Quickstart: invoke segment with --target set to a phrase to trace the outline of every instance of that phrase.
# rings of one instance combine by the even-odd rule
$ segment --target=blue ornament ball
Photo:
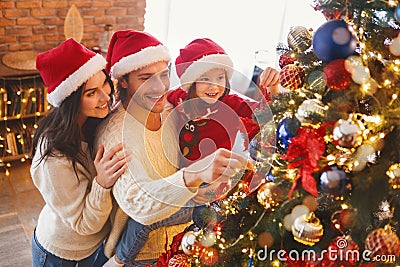
[[[335,167],[330,170],[323,172],[320,177],[320,185],[322,190],[327,193],[337,196],[344,194],[346,190],[347,186],[347,176],[345,172]]]
[[[355,50],[357,43],[357,39],[351,27],[347,23],[342,20],[330,20],[318,28],[315,33],[313,37],[313,49],[316,56],[321,60],[325,62],[329,62],[335,59],[345,59],[349,56],[352,55]]]
[[[301,122],[297,119],[298,118],[294,116],[292,117],[285,117],[278,123],[277,134],[278,142],[281,147],[286,150],[287,150],[290,142],[290,139],[296,136],[297,132],[301,125]]]
[[[399,22],[400,22],[400,4],[398,4],[395,9],[394,14],[395,19]]]
[[[267,173],[265,176],[266,180],[266,182],[275,182],[275,178],[276,180],[275,175],[274,177],[271,173]]]

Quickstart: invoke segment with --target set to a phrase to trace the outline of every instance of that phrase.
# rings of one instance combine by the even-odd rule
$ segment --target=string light
[[[4,153],[0,155],[1,163],[5,168],[5,174],[9,177],[11,168],[12,162],[18,160],[23,163],[29,159],[29,156],[26,152],[30,150],[30,141],[33,137],[35,131],[28,129],[37,129],[37,118],[46,114],[50,107],[45,101],[38,106],[38,99],[35,95],[39,90],[44,100],[45,98],[46,88],[42,82],[37,83],[37,80],[41,80],[40,74],[31,76],[17,77],[0,77],[3,81],[3,85],[0,89],[0,98],[5,104],[4,109],[0,111],[0,117],[3,121],[5,132],[0,134],[0,147]],[[23,122],[25,118],[33,118],[34,122],[28,123]]]
[[[293,180],[292,181],[296,179],[297,175],[297,170],[295,169],[290,169],[288,170],[287,171],[287,176],[286,176],[289,180]]]
[[[398,97],[398,95],[396,94],[392,94],[392,98],[388,104],[388,106],[391,106]]]
[[[389,86],[392,82],[390,80],[386,79],[384,82],[384,86]]]
[[[363,23],[362,27],[353,26],[360,40],[365,42],[358,42],[358,47],[356,52],[361,54],[358,58],[364,67],[364,71],[359,71],[363,74],[367,74],[368,78],[355,85],[355,80],[351,81],[351,85],[346,90],[351,91],[348,98],[344,97],[344,106],[334,100],[343,100],[340,96],[332,101],[328,98],[323,100],[331,101],[324,107],[332,113],[324,114],[327,124],[338,118],[342,118],[352,112],[362,112],[370,115],[357,114],[352,122],[361,128],[357,133],[357,137],[361,137],[362,141],[353,146],[341,147],[334,142],[331,132],[331,123],[327,129],[327,133],[323,136],[325,148],[324,156],[317,166],[322,173],[323,167],[335,165],[346,173],[357,172],[355,176],[362,175],[362,168],[372,168],[374,162],[363,160],[371,155],[367,147],[373,147],[375,156],[379,158],[383,145],[383,140],[392,130],[397,123],[387,126],[388,122],[399,119],[398,112],[400,110],[398,98],[398,80],[396,76],[400,73],[400,60],[396,59],[392,65],[389,61],[391,57],[375,51],[363,51],[372,47],[364,34],[369,34],[370,30],[367,25],[372,17],[369,10],[361,11],[361,18],[357,12],[357,19]],[[322,89],[309,87],[305,87],[289,93],[289,97],[285,98],[284,105],[278,105],[277,112],[273,118],[276,124],[287,111],[295,112],[298,104],[303,100],[297,98],[313,98],[322,100],[330,90],[326,87]],[[289,155],[290,150],[274,152],[268,159],[274,179],[287,183],[295,181],[301,174],[294,164],[288,163],[282,153]],[[227,253],[227,249],[241,240],[244,244],[238,251],[251,255],[252,248],[248,241],[257,240],[257,236],[250,229],[247,233],[243,233],[233,242],[227,238],[229,244],[221,243],[217,246]],[[268,226],[261,225],[265,231],[269,231],[271,223],[275,229],[277,223],[281,231],[282,226],[281,213],[288,211],[280,206],[275,209],[268,209]],[[242,192],[235,193],[223,204],[227,215],[236,214],[242,211],[233,203],[249,195]],[[341,201],[339,211],[353,208],[350,204],[348,197],[355,193],[351,192],[330,198],[333,201]],[[290,200],[301,199],[302,190],[297,192],[296,188]],[[301,126],[318,127],[322,125],[314,122],[307,124],[302,122]],[[283,266],[279,260],[274,260],[268,263],[272,266]],[[346,138],[353,138],[352,129],[346,128]],[[388,172],[388,176],[400,171],[400,165]],[[340,223],[333,223],[334,227],[339,230],[344,226]],[[240,192],[246,188],[245,184],[239,183],[238,187]],[[260,168],[265,167],[265,163],[258,162],[254,165]],[[351,21],[353,17],[342,13],[341,16]],[[399,1],[388,1],[388,5],[397,5]],[[214,230],[219,237],[223,230]],[[246,212],[252,215],[254,211],[248,210],[246,205]],[[259,159],[263,156],[262,152],[257,151]],[[310,65],[305,65],[305,69],[313,67]],[[371,70],[364,66],[374,66]],[[388,109],[388,101],[391,106],[392,110]],[[384,73],[383,77],[379,76],[379,72]],[[347,102],[351,103],[350,107],[346,106]],[[301,188],[302,184],[298,183],[297,187]],[[350,180],[351,176],[345,178]],[[318,66],[322,66],[320,61]],[[370,181],[361,181],[365,183]]]

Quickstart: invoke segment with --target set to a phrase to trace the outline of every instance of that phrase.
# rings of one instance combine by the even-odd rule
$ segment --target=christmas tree
[[[254,170],[241,172],[233,179],[240,180],[226,198],[198,208],[194,212],[194,227],[176,237],[174,244],[163,259],[165,266],[392,266],[400,266],[400,99],[400,3],[396,0],[338,0],[315,0],[313,6],[316,12],[322,12],[328,21],[315,30],[299,26],[292,27],[288,35],[287,44],[278,44],[281,86],[287,91],[271,99],[272,120],[263,109],[257,110],[255,116],[260,126],[260,132],[247,146],[254,163]]]

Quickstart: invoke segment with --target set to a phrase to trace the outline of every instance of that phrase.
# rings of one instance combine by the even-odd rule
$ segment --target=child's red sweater
[[[252,119],[253,111],[259,104],[259,102],[245,100],[237,95],[233,94],[228,94],[219,99],[215,104],[207,104],[199,99],[195,101],[200,104],[200,116],[196,118],[188,118],[184,111],[187,107],[194,103],[186,102],[188,93],[182,89],[179,88],[168,92],[167,99],[173,106],[177,108],[179,136],[179,144],[183,159],[181,167],[186,166],[212,153],[218,148],[225,148],[231,150],[238,130],[243,133],[247,133],[250,141],[258,131],[258,125]],[[254,129],[250,132],[249,133],[249,129]]]

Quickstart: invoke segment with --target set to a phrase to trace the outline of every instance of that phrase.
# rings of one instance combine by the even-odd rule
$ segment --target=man
[[[165,94],[169,88],[169,74],[168,63],[170,59],[167,48],[151,35],[142,32],[130,30],[117,31],[113,36],[107,54],[107,67],[113,78],[119,80],[117,84],[120,101],[108,118],[98,128],[97,139],[96,143],[103,143],[106,150],[122,140],[125,152],[131,154],[127,172],[114,185],[113,194],[121,210],[117,211],[111,234],[105,248],[107,257],[111,257],[110,248],[114,247],[125,225],[127,218],[124,213],[132,218],[134,223],[142,225],[151,225],[168,218],[176,213],[193,198],[202,199],[203,191],[198,189],[201,184],[206,183],[210,184],[228,182],[229,178],[234,175],[237,170],[245,167],[247,163],[246,159],[225,149],[220,149],[212,154],[184,169],[177,171],[179,150],[177,133],[178,129],[174,129],[173,124],[163,123],[162,114],[164,110]],[[166,231],[171,242],[172,237],[186,228],[188,223],[181,224],[175,223],[174,225],[156,228],[149,235],[148,240],[134,259],[142,264],[154,262],[165,251]]]

